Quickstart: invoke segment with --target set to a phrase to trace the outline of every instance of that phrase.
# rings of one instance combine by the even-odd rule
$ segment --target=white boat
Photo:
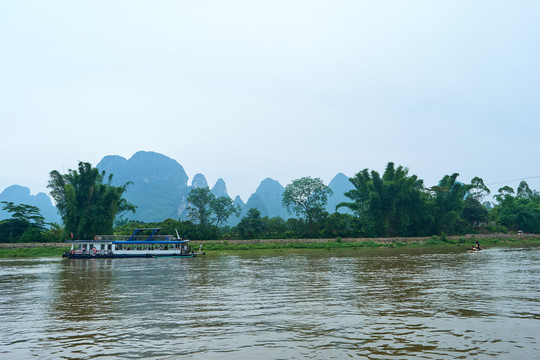
[[[63,256],[72,259],[107,258],[125,258],[148,257],[193,257],[204,254],[199,247],[199,252],[193,252],[187,239],[180,239],[178,235],[157,235],[162,228],[153,228],[151,229],[135,229],[131,236],[107,235],[99,235],[95,236],[94,240],[72,240],[67,242],[71,244],[71,250],[63,254]],[[144,234],[144,232],[151,232],[151,234]]]

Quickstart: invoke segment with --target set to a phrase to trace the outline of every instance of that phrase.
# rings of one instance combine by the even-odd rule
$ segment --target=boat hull
[[[68,252],[63,254],[63,257],[70,259],[88,259],[105,258],[109,259],[114,258],[150,258],[171,257],[186,258],[195,257],[199,255],[204,255],[204,252],[199,253],[181,254],[163,254],[163,255],[147,253],[135,254],[113,254],[115,253],[107,254],[84,254],[72,253]]]

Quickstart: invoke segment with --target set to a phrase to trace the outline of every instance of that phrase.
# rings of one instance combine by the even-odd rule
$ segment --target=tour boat
[[[135,229],[131,236],[115,235],[99,235],[95,236],[94,240],[72,240],[67,242],[71,244],[71,250],[63,254],[63,256],[72,259],[115,258],[180,257],[193,257],[204,254],[199,246],[199,252],[193,252],[187,239],[180,239],[178,235],[157,235],[161,228],[155,228],[151,229]],[[144,231],[152,233],[143,235]]]

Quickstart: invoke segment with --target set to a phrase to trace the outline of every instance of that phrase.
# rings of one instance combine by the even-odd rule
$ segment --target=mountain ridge
[[[105,155],[95,167],[109,174],[113,174],[112,185],[119,186],[131,181],[124,195],[125,199],[138,207],[135,214],[129,213],[125,218],[147,222],[159,222],[169,218],[187,220],[188,208],[187,198],[192,188],[203,187],[209,188],[216,197],[225,196],[230,198],[225,181],[220,177],[211,189],[205,177],[202,173],[195,174],[191,180],[181,164],[176,160],[160,153],[149,151],[138,151],[128,159],[118,155]],[[295,216],[288,213],[281,203],[284,190],[284,186],[274,179],[268,177],[263,179],[253,194],[244,202],[238,194],[234,198],[233,202],[241,208],[241,215],[230,220],[229,225],[234,225],[247,213],[250,208],[256,208],[261,212],[261,216],[290,218]],[[4,190],[0,195],[0,201],[10,201],[38,206],[47,221],[62,222],[49,196],[44,193],[30,196],[30,189],[17,185],[12,185]],[[334,191],[334,195],[329,198],[327,211],[334,213],[337,203],[349,201],[343,194],[353,188],[347,176],[339,172],[327,185]],[[339,212],[351,212],[347,208]],[[4,218],[9,216],[4,213]]]

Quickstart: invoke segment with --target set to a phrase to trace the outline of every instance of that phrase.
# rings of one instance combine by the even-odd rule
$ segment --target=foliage
[[[522,230],[527,233],[540,233],[540,194],[536,191],[531,190],[526,182],[522,181],[518,187],[518,191],[516,195],[511,187],[507,186],[500,188],[495,198],[498,202],[493,210],[495,217],[500,224],[514,231]]]
[[[0,249],[0,258],[21,258],[44,257],[57,257],[61,256],[64,252],[69,251],[70,247],[23,247],[25,248]]]
[[[45,219],[41,214],[39,208],[35,206],[23,204],[15,204],[12,202],[2,201],[1,203],[5,206],[1,209],[12,213],[12,219],[18,219],[29,223],[39,230],[45,230]]]
[[[466,186],[469,193],[468,197],[478,201],[480,204],[486,196],[490,194],[490,190],[489,189],[484,183],[483,179],[478,177],[474,177],[471,181],[470,185]]]
[[[105,184],[105,171],[101,172],[86,162],[79,162],[78,171],[69,169],[67,174],[61,174],[55,170],[51,172],[48,186],[51,190],[50,194],[55,201],[59,212],[63,220],[65,228],[64,238],[71,234],[78,239],[91,239],[97,234],[107,234],[112,232],[115,217],[130,211],[135,212],[135,206],[129,203],[122,197],[130,183],[119,186],[111,185],[113,174],[109,175]]]
[[[487,224],[489,217],[489,213],[487,209],[483,206],[477,198],[468,197],[464,200],[463,207],[463,218],[474,228],[479,228],[483,224]]]
[[[416,175],[408,176],[408,169],[401,166],[395,168],[394,163],[389,162],[382,177],[374,170],[370,172],[366,168],[349,180],[356,188],[344,194],[352,200],[352,202],[339,204],[338,207],[349,207],[360,219],[363,232],[368,236],[412,236],[426,233],[426,226],[431,220],[427,212],[425,199],[426,195],[423,191],[423,182]]]
[[[210,202],[210,207],[214,215],[215,226],[219,227],[225,223],[233,215],[239,215],[241,212],[240,206],[234,204],[233,200],[225,196],[215,198]]]
[[[189,209],[188,215],[189,219],[203,226],[209,224],[211,220],[212,211],[211,206],[212,201],[214,201],[215,197],[211,192],[210,188],[203,187],[195,188],[191,190],[187,198]]]
[[[435,234],[443,232],[451,234],[455,233],[464,226],[464,221],[461,215],[463,210],[463,202],[469,188],[464,184],[457,181],[458,173],[450,175],[445,175],[440,181],[438,185],[431,188],[432,196],[430,200],[430,211],[434,217],[434,221],[431,233]]]
[[[263,221],[260,216],[261,214],[259,210],[252,208],[248,212],[246,216],[242,218],[237,226],[236,226],[239,236],[244,239],[252,239],[258,237],[262,233],[263,229]]]
[[[328,201],[328,196],[332,195],[333,191],[329,187],[325,185],[320,178],[302,177],[287,185],[283,194],[282,203],[287,209],[289,213],[294,213],[298,216],[304,217],[308,221],[310,234],[313,235],[313,223],[323,211]]]
[[[189,209],[188,216],[190,220],[202,226],[211,225],[218,227],[223,226],[232,215],[239,214],[241,210],[239,206],[234,204],[233,200],[228,197],[224,196],[217,198],[213,193],[212,195],[210,188],[204,187],[191,189],[187,199],[189,204]]]
[[[229,197],[216,198],[208,188],[193,189],[188,196],[189,208],[189,221],[169,219],[159,222],[146,224],[122,219],[118,220],[114,232],[130,234],[134,228],[147,227],[161,227],[163,233],[173,234],[177,231],[193,240],[326,238],[426,236],[437,235],[429,243],[452,243],[445,235],[459,235],[469,233],[522,231],[533,233],[540,233],[540,195],[525,182],[520,183],[516,191],[508,186],[502,187],[494,198],[496,202],[494,206],[484,201],[490,191],[481,178],[475,176],[468,185],[458,181],[459,174],[445,175],[434,187],[426,188],[423,181],[415,175],[409,175],[408,169],[390,162],[382,175],[373,170],[364,169],[350,179],[353,189],[345,194],[350,200],[337,206],[353,209],[354,215],[339,213],[328,213],[324,209],[331,190],[318,179],[306,177],[294,181],[287,186],[283,194],[282,203],[290,213],[296,214],[300,218],[262,217],[259,210],[250,209],[236,226],[227,226],[227,220],[233,215],[239,215],[240,210]],[[67,234],[73,231],[67,224],[78,224],[77,229],[87,223],[101,224],[104,218],[111,219],[111,212],[97,201],[110,183],[103,184],[104,174],[84,163],[79,163],[79,172],[71,171],[66,175],[51,172],[50,187],[63,217]],[[20,216],[31,218],[32,208],[13,208],[14,218],[0,222],[0,236],[12,242],[37,238],[37,232],[28,228],[28,222],[21,221]],[[42,234],[43,241],[54,241],[62,230],[58,226]],[[121,196],[127,184],[116,193]],[[97,209],[101,209],[99,213],[90,212]]]
[[[0,239],[4,242],[44,242],[48,241],[47,232],[44,218],[40,213],[39,208],[31,205],[21,204],[14,204],[13,202],[1,201],[4,205],[2,209],[13,214],[10,219],[0,221]]]

